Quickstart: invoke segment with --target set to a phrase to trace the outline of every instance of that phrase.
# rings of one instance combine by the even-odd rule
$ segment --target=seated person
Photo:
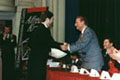
[[[106,70],[106,72],[109,68],[108,62],[110,61],[110,57],[107,52],[106,50],[114,45],[113,44],[113,43],[111,39],[109,38],[105,38],[103,42],[103,48],[104,48],[102,52],[103,57],[104,61],[104,66],[103,64],[102,70]]]
[[[111,59],[110,59],[109,63],[109,67],[110,67],[108,71],[112,74],[115,73],[119,73],[120,71],[119,59],[120,57],[118,56],[119,52],[117,49],[112,46],[113,47],[108,48],[107,51],[107,52]]]

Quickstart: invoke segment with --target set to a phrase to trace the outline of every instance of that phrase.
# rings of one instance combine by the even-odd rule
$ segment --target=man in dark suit
[[[16,40],[16,36],[10,33],[10,27],[6,26],[4,27],[4,31],[0,36],[0,41],[2,56],[2,80],[15,80],[15,54]]]
[[[104,70],[108,71],[109,67],[108,62],[109,64],[110,58],[110,57],[107,52],[107,49],[113,46],[113,43],[111,39],[109,38],[105,38],[103,44],[104,50],[102,52],[103,57],[104,61],[104,67],[103,65],[102,70]]]
[[[41,12],[40,20],[41,18],[41,23],[37,25],[38,27],[34,29],[35,30],[31,33],[29,43],[31,50],[31,52],[29,56],[28,69],[28,80],[46,80],[46,64],[48,57],[48,55],[51,50],[51,48],[60,48],[61,43],[59,43],[55,41],[54,40],[51,35],[49,28],[53,21],[53,13],[49,12],[51,11],[46,11],[42,13]]]
[[[87,26],[86,19],[82,16],[78,16],[76,19],[75,25],[77,30],[81,31],[81,34],[79,38],[75,43],[71,44],[67,44],[67,43],[61,46],[62,50],[68,50],[72,53],[78,51],[79,53],[83,53],[81,54],[80,55],[82,59],[82,67],[88,69],[92,69],[101,70],[102,67],[104,63],[103,62],[103,58],[101,53],[101,49],[100,49],[97,37],[95,33],[92,29]]]

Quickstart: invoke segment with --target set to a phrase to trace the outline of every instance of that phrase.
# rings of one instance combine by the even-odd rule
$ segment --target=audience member
[[[110,58],[110,57],[107,52],[107,49],[113,46],[113,43],[111,39],[109,38],[105,38],[103,43],[104,51],[103,49],[102,53],[104,60],[104,67],[103,65],[102,70],[104,70],[108,71],[109,67],[108,62],[109,64]]]
[[[10,33],[10,27],[6,26],[5,25],[3,34],[0,35],[0,42],[1,46],[2,58],[2,80],[15,80],[15,53],[14,49],[16,46],[16,36]]]
[[[120,70],[119,72],[120,66],[116,60],[112,57],[112,55],[115,49],[112,42],[112,45],[107,48],[106,47],[107,52],[110,57],[110,61],[108,63],[109,69],[107,70],[111,73],[109,74],[118,73],[120,72]]]
[[[76,52],[76,51],[81,53],[82,51],[83,53],[84,54],[80,54],[82,59],[82,67],[88,69],[95,69],[99,71],[100,71],[104,63],[103,62],[103,58],[102,56],[100,47],[98,41],[97,37],[94,31],[89,27],[88,28],[86,20],[83,16],[79,16],[76,18],[75,25],[77,30],[81,31],[81,34],[79,38],[75,43],[71,44],[67,44],[67,43],[61,46],[62,50],[67,51],[65,50],[69,50],[71,53]]]

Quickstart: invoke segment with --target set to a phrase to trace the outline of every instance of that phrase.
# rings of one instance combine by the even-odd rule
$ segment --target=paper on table
[[[59,58],[61,58],[67,55],[68,54],[60,50],[55,48],[51,48],[51,52],[48,54],[51,56],[58,59]]]
[[[111,77],[110,76],[109,72],[105,71],[102,71],[100,78],[100,79],[109,80],[110,80]]]
[[[49,67],[60,67],[60,63],[58,62],[51,62],[50,64],[49,62]]]
[[[112,80],[120,80],[120,74],[118,73],[114,73],[111,79]]]
[[[76,72],[78,72],[78,70],[77,66],[73,65],[72,64],[71,71],[72,72],[78,73]]]
[[[100,77],[99,72],[97,70],[93,69],[91,69],[91,71],[89,75],[89,76],[94,77]]]

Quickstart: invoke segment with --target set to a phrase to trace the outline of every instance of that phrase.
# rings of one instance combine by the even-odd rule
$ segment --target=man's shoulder
[[[37,24],[38,27],[36,28],[42,29],[46,29],[45,25],[40,23],[41,24]]]
[[[87,26],[88,27],[86,27],[84,32],[90,32],[91,28]]]
[[[92,28],[87,26],[86,29],[86,31],[93,31],[93,29]]]
[[[35,28],[34,28],[33,32],[41,30],[44,30],[45,28],[46,27],[42,24],[41,23],[34,25],[37,27]]]
[[[97,36],[96,35],[96,34],[94,30],[92,28],[88,27],[87,27],[85,31],[85,32],[89,34]]]
[[[89,34],[90,35],[94,32],[90,27],[86,27],[85,31],[84,32],[85,34]]]

